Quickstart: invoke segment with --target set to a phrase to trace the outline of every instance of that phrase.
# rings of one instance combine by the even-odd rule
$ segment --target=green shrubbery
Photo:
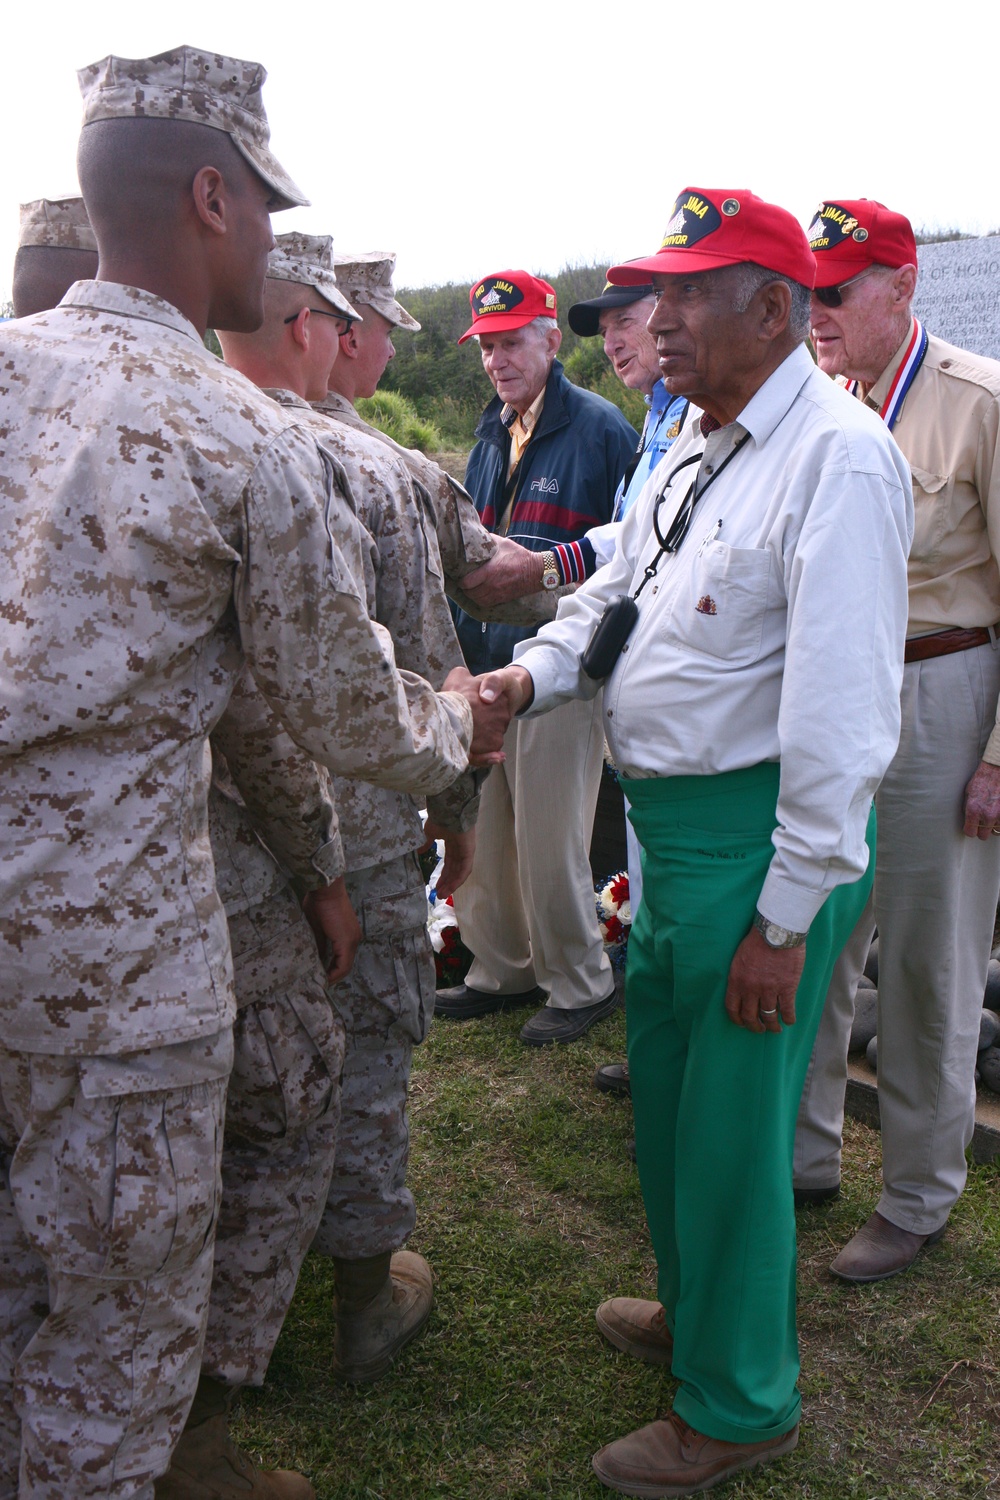
[[[395,390],[378,390],[374,396],[357,402],[357,412],[368,422],[386,434],[403,447],[414,448],[427,452],[439,450],[443,445],[441,433],[434,424],[421,418],[410,400]]]

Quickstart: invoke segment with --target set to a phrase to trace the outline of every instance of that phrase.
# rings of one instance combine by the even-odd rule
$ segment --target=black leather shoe
[[[593,1079],[593,1084],[598,1090],[619,1096],[630,1096],[631,1090],[629,1071],[627,1062],[602,1065],[597,1070]]]
[[[545,1006],[532,1017],[521,1030],[520,1039],[527,1044],[539,1046],[551,1043],[565,1043],[579,1038],[597,1021],[611,1014],[618,1006],[617,988],[607,998],[590,1006],[574,1009],[568,1009]]]
[[[794,1205],[796,1209],[815,1207],[830,1203],[839,1199],[841,1190],[840,1183],[832,1186],[812,1188],[794,1188]]]
[[[475,1018],[512,1009],[529,1004],[536,1005],[546,1000],[546,994],[538,985],[526,991],[513,994],[480,991],[463,984],[455,987],[437,990],[435,1002],[435,1016],[458,1020]]]

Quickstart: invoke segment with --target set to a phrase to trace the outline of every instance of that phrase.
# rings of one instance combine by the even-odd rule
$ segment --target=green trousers
[[[707,777],[629,779],[623,783],[642,850],[643,898],[629,941],[626,989],[628,1051],[641,1188],[658,1268],[658,1293],[674,1338],[673,1372],[680,1383],[673,1406],[682,1419],[702,1434],[733,1442],[760,1441],[787,1432],[799,1420],[798,1351],[795,1317],[796,1246],[792,1178],[796,1113],[832,967],[866,902],[873,876],[874,852],[865,877],[832,893],[811,926],[793,1026],[757,1035],[730,1022],[723,1005],[727,976],[736,949],[751,927],[755,907],[772,855],[779,766],[765,763],[744,770]],[[874,851],[874,812],[868,828],[869,848]]]

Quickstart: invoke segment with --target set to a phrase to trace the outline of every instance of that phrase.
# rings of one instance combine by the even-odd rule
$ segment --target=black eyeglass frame
[[[294,322],[303,311],[307,310],[317,315],[326,316],[336,319],[345,325],[339,332],[340,337],[346,335],[353,326],[357,319],[349,315],[334,311],[312,307],[306,307],[300,309],[295,313],[283,319],[285,325]]]

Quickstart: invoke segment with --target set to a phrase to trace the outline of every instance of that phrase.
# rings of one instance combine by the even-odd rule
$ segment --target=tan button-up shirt
[[[952,627],[974,628],[1000,623],[1000,460],[1000,364],[929,336],[927,353],[901,408],[892,432],[911,467],[915,507],[915,528],[908,568],[909,607],[908,636],[917,636]],[[910,330],[893,359],[867,395],[866,404],[880,411],[911,338]]]

